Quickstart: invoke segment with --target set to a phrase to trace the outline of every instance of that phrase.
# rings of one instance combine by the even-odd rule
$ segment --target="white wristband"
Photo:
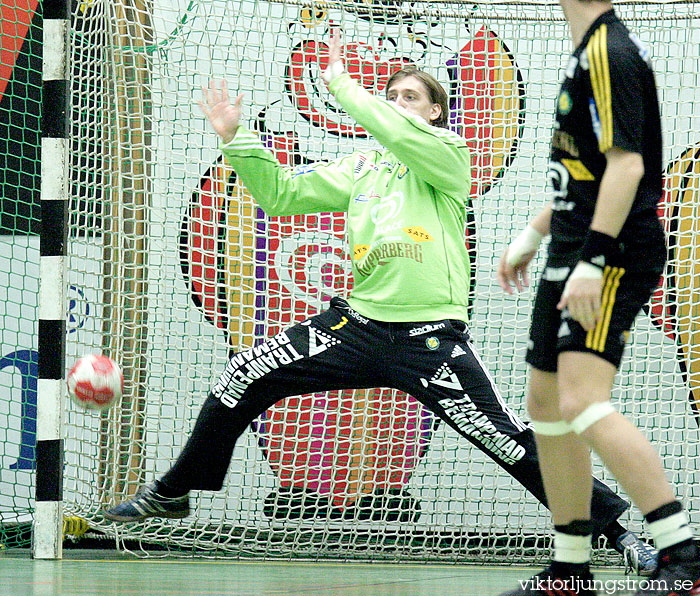
[[[596,266],[584,261],[579,261],[570,275],[564,287],[563,296],[568,296],[568,292],[571,282],[578,279],[602,279],[603,275],[603,270]]]
[[[509,265],[514,266],[519,265],[525,255],[536,252],[544,236],[532,226],[528,225],[511,243],[508,247],[506,261]]]
[[[572,272],[568,279],[568,281],[579,279],[602,279],[603,275],[603,271],[600,267],[584,261],[579,261]]]

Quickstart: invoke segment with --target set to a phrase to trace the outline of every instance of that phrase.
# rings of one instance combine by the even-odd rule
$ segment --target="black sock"
[[[155,480],[155,492],[159,495],[166,498],[178,498],[187,495],[189,491],[184,489],[179,489],[173,488],[165,484],[160,480]]]
[[[567,524],[562,525],[558,524],[554,524],[554,529],[559,532],[575,536],[586,536],[591,534],[592,530],[592,524],[590,520],[575,520]]]
[[[647,523],[652,523],[683,511],[683,506],[681,502],[677,500],[663,505],[648,513],[644,516]]]

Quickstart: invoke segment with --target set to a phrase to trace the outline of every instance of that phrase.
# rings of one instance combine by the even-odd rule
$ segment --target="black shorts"
[[[649,299],[659,283],[660,272],[631,270],[621,267],[607,266],[604,272],[601,315],[594,329],[588,332],[577,322],[571,318],[567,310],[561,311],[557,309],[566,281],[578,257],[559,257],[550,255],[539,283],[533,311],[526,360],[533,367],[546,372],[557,372],[558,354],[565,351],[587,352],[594,353],[619,368],[628,335],[636,316]]]

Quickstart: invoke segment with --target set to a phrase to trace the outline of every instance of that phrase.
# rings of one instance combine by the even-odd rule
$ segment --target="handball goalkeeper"
[[[289,396],[332,390],[388,387],[409,393],[497,463],[546,506],[546,501],[532,429],[508,408],[475,349],[468,327],[469,258],[465,243],[465,213],[471,185],[469,150],[463,138],[447,129],[448,105],[446,92],[432,76],[411,66],[394,73],[386,85],[386,100],[373,96],[351,78],[342,65],[340,35],[332,35],[329,64],[322,76],[331,93],[347,113],[386,149],[357,152],[332,162],[311,164],[292,170],[283,168],[255,134],[240,125],[243,94],[230,100],[224,81],[205,88],[200,106],[220,139],[223,155],[268,217],[327,212],[347,212],[347,227],[354,285],[348,299],[333,298],[328,309],[250,349],[234,354],[208,396],[182,453],[169,471],[131,499],[103,512],[108,519],[121,522],[136,521],[152,516],[178,518],[189,515],[189,490],[221,490],[237,439],[256,418],[275,403]],[[592,506],[594,533],[603,534],[642,573],[652,572],[656,553],[616,521],[630,505],[595,479]]]

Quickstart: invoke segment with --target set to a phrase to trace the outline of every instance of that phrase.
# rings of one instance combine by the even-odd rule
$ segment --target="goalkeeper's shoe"
[[[650,579],[640,582],[640,588],[634,596],[700,596],[700,551],[697,544],[693,543],[679,549],[670,549],[671,552],[661,552],[657,569]]]
[[[164,497],[157,493],[155,482],[140,489],[133,498],[104,511],[103,516],[109,520],[121,522],[131,522],[140,521],[150,517],[173,518],[177,519],[186,517],[190,514],[189,495],[173,498]]]
[[[550,566],[543,571],[527,580],[520,581],[520,587],[502,594],[499,596],[598,596],[594,587],[594,578],[588,569],[578,574],[565,577],[559,577],[553,573]]]
[[[653,574],[656,569],[658,560],[658,551],[649,544],[641,540],[637,535],[630,531],[627,531],[618,537],[614,549],[623,555],[626,571],[630,571],[642,576],[649,576]]]

